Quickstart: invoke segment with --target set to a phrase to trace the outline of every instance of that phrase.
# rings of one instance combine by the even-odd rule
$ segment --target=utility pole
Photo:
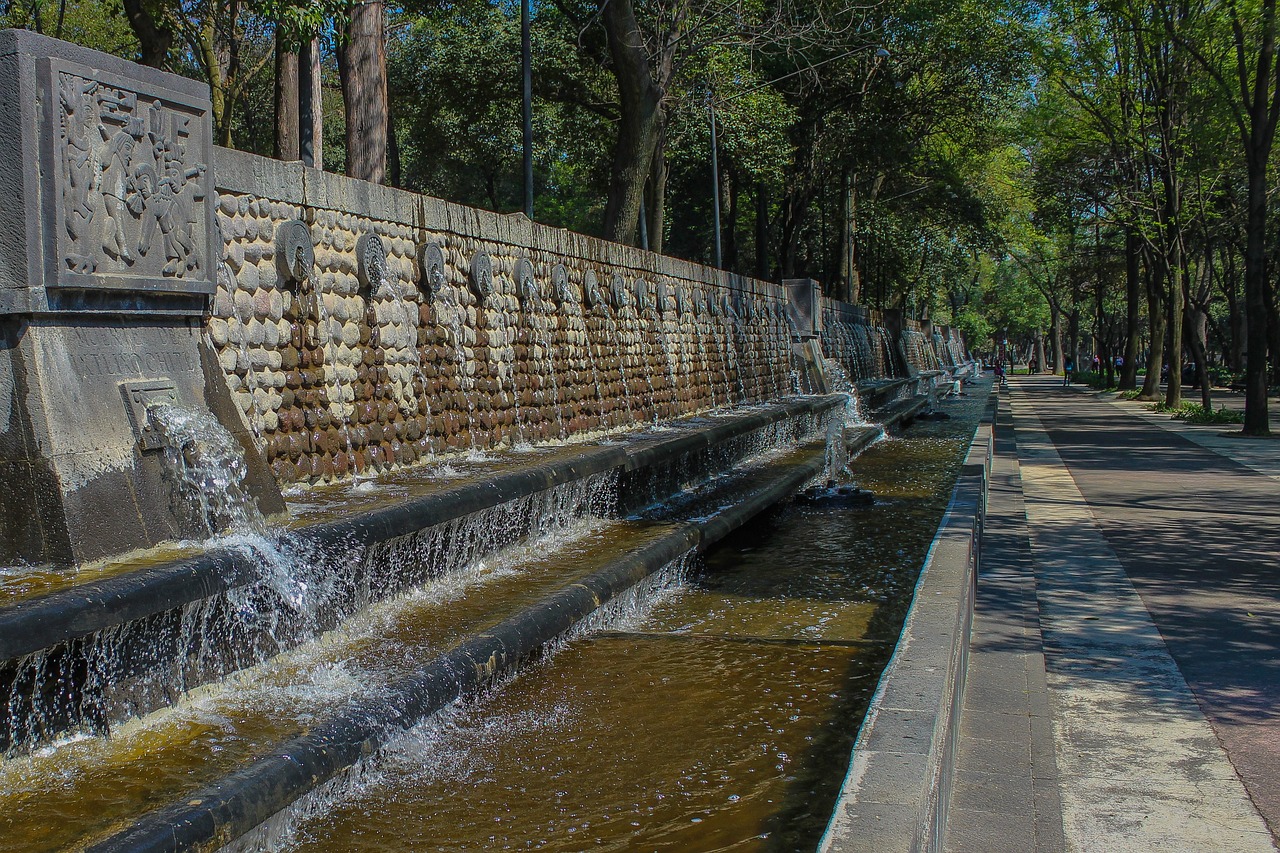
[[[521,36],[523,95],[523,162],[524,184],[524,214],[532,220],[534,213],[533,164],[532,105],[530,0],[521,0]]]
[[[708,103],[710,122],[711,144],[711,160],[713,183],[713,217],[714,239],[714,264],[717,269],[722,267],[721,221],[716,122],[713,100],[709,93]]]

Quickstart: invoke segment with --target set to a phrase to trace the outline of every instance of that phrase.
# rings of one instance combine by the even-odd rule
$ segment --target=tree
[[[384,8],[381,0],[367,0],[351,7],[345,31],[345,40],[340,43],[338,57],[346,120],[346,173],[350,176],[375,183],[384,183],[387,178],[389,127]]]

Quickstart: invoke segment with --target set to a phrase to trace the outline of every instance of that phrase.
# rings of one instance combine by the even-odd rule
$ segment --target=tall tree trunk
[[[303,42],[299,54],[299,84],[298,88],[299,118],[299,157],[306,167],[323,170],[323,122],[321,69],[319,39],[313,38]]]
[[[1051,345],[1055,367],[1054,374],[1064,374],[1065,363],[1064,357],[1062,321],[1062,313],[1059,307],[1051,306]]]
[[[663,116],[653,156],[648,182],[649,191],[645,197],[648,208],[648,233],[650,249],[659,254],[663,253],[665,226],[665,196],[670,169],[665,155],[666,143],[665,115]]]
[[[603,233],[605,239],[631,244],[636,233],[644,186],[649,174],[662,124],[662,91],[655,82],[647,49],[637,22],[632,0],[600,0],[600,11],[619,92],[620,115],[610,171],[609,191],[604,214]]]
[[[856,251],[856,227],[857,211],[856,176],[845,170],[842,176],[842,225],[840,233],[839,271],[840,291],[839,298],[851,304],[856,304],[860,297],[861,284]]]
[[[394,122],[394,116],[388,103],[387,127],[388,149],[388,180],[391,187],[401,187],[401,160],[399,144]]]
[[[1134,390],[1137,386],[1136,380],[1140,350],[1140,321],[1142,290],[1140,260],[1141,262],[1141,237],[1132,226],[1126,228],[1125,256],[1126,264],[1126,335],[1124,357],[1119,383],[1119,390]]]
[[[755,196],[756,207],[755,212],[755,273],[756,277],[763,280],[769,277],[768,249],[769,243],[768,202],[768,188],[764,182],[757,182]]]
[[[1165,399],[1165,405],[1170,408],[1177,408],[1182,402],[1182,380],[1183,318],[1186,309],[1182,268],[1182,259],[1176,240],[1173,255],[1169,260],[1168,281],[1168,330],[1169,350],[1167,357],[1169,367]]]
[[[1202,308],[1208,296],[1208,278],[1210,273],[1207,256],[1197,270],[1199,280],[1196,284],[1196,293],[1193,297],[1191,274],[1189,268],[1189,258],[1184,258],[1183,280],[1184,284],[1184,298],[1186,306],[1185,331],[1185,340],[1195,364],[1196,382],[1200,385],[1202,407],[1206,413],[1212,412],[1212,389],[1208,374],[1207,351],[1207,333],[1208,315]]]
[[[1164,358],[1164,347],[1167,324],[1163,301],[1164,279],[1162,265],[1147,251],[1147,300],[1150,343],[1144,382],[1139,399],[1147,401],[1155,401],[1159,399],[1160,383],[1160,376]]]
[[[276,73],[275,78],[275,141],[274,152],[277,159],[291,161],[300,160],[299,61],[299,55],[282,29],[277,27],[275,38]]]
[[[1232,6],[1238,80],[1248,121],[1240,127],[1246,156],[1248,197],[1245,291],[1245,308],[1247,329],[1245,418],[1243,432],[1248,435],[1269,435],[1266,358],[1270,338],[1267,306],[1270,283],[1267,279],[1265,244],[1267,221],[1267,171],[1280,111],[1280,65],[1275,56],[1277,21],[1275,0],[1262,0],[1259,51],[1251,63],[1245,43],[1245,29]],[[1280,351],[1271,354],[1280,362]]]
[[[726,215],[723,228],[724,242],[724,249],[723,268],[739,273],[739,249],[738,232],[739,202],[740,195],[739,182],[736,175],[732,170],[727,170],[723,177],[722,194],[726,196],[725,203]]]
[[[166,68],[168,64],[168,57],[174,38],[174,33],[167,24],[160,21],[149,12],[147,0],[123,0],[123,7],[130,26],[140,44],[139,59],[142,64],[157,68]]]
[[[1229,344],[1226,351],[1227,363],[1233,373],[1243,373],[1245,362],[1246,338],[1246,320],[1238,289],[1239,282],[1236,267],[1234,250],[1230,245],[1222,246],[1222,289],[1228,304],[1228,316],[1227,320]]]
[[[383,4],[378,0],[369,0],[352,8],[347,30],[347,41],[340,53],[340,65],[346,121],[346,173],[351,177],[376,183],[384,183],[387,177],[388,113]]]
[[[782,277],[787,278],[797,277],[800,267],[800,240],[803,228],[814,193],[810,188],[793,190],[786,195],[782,208],[782,218],[778,253],[779,257],[778,261]]]

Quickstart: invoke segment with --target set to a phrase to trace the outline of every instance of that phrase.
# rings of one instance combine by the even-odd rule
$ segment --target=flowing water
[[[723,544],[674,592],[658,599],[639,618],[589,634],[475,702],[461,705],[396,740],[360,779],[326,798],[321,808],[301,809],[258,843],[312,853],[335,851],[581,850],[786,851],[813,849],[831,812],[860,720],[900,629],[913,587],[983,403],[977,396],[947,403],[951,419],[923,425],[867,451],[854,465],[858,485],[877,494],[874,506],[845,508],[798,502],[763,518]]]
[[[265,849],[346,850],[585,849],[788,850],[812,847],[829,813],[860,718],[897,634],[908,598],[981,406],[973,399],[948,403],[956,419],[925,425],[870,450],[854,466],[857,484],[878,494],[876,505],[857,509],[798,503],[763,518],[692,569],[679,564],[541,661],[472,702],[460,702],[394,743],[352,777],[327,788],[323,809],[288,813],[260,838]],[[177,691],[167,708],[110,727],[110,738],[78,732],[0,763],[0,852],[63,850],[120,828],[148,809],[182,799],[357,698],[369,696],[415,671],[453,644],[670,530],[661,520],[604,520],[591,511],[614,486],[607,478],[564,485],[484,517],[465,517],[443,529],[345,556],[368,567],[434,566],[440,573],[387,601],[356,595],[361,610],[322,635],[293,649],[328,624],[317,619],[337,567],[288,550],[288,536],[267,535],[261,518],[246,514],[232,441],[173,410],[159,413],[181,483],[204,496],[197,505],[218,545],[251,549],[267,569],[261,581],[229,595],[230,615],[197,602],[181,614],[197,671],[202,639],[223,630],[210,619],[252,620],[262,591],[308,618],[277,639],[275,626],[255,626],[269,640],[257,663],[223,680],[186,692],[182,677],[154,689]],[[390,479],[375,490],[350,490],[310,512],[312,519],[403,496],[416,487]],[[714,511],[733,490],[713,480],[702,510]],[[786,455],[766,434],[758,439],[756,462]],[[698,516],[697,501],[679,511]]]

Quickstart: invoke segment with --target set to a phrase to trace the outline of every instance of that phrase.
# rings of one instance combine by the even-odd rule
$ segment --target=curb
[[[852,752],[849,769],[819,849],[820,853],[930,853],[941,851],[959,735],[959,720],[968,658],[981,539],[993,447],[993,423],[997,395],[992,392],[921,573],[897,647],[879,682]]]

